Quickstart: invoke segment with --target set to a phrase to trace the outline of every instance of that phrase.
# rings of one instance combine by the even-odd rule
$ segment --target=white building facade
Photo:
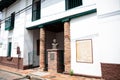
[[[17,68],[24,69],[36,67],[40,67],[40,69],[49,71],[48,63],[49,65],[47,50],[52,48],[52,39],[56,39],[59,45],[58,44],[58,49],[64,51],[63,56],[64,72],[68,74],[71,70],[75,73],[74,74],[104,78],[107,80],[113,79],[115,80],[119,80],[120,78],[119,76],[120,72],[120,47],[119,43],[120,39],[119,37],[120,31],[119,22],[120,24],[120,0],[105,0],[104,2],[100,0],[44,0],[13,0],[13,2],[9,2],[8,6],[4,6],[5,0],[1,0],[3,1],[0,1],[0,9],[2,12],[2,18],[0,30],[0,64],[1,64]]]

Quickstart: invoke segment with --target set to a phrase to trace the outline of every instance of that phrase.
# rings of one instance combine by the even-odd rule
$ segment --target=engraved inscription
[[[54,60],[54,53],[51,53],[50,56],[50,60]]]

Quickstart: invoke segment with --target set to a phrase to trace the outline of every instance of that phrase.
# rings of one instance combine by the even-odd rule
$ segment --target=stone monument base
[[[64,71],[64,54],[63,50],[57,49],[49,49],[47,50],[48,54],[48,71],[52,72],[56,72],[61,73]]]

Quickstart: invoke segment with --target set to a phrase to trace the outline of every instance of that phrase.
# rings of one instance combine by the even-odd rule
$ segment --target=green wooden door
[[[11,52],[12,42],[9,42],[8,45],[8,57],[12,56],[11,55]]]

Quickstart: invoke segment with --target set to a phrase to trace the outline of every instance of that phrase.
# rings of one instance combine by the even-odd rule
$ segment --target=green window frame
[[[15,13],[16,12],[12,13],[10,17],[8,17],[5,21],[5,30],[13,30],[14,28],[15,15]]]
[[[82,0],[65,0],[65,8],[66,10],[71,9],[75,7],[83,5],[82,4]]]
[[[7,56],[10,57],[11,57],[11,53],[12,47],[12,42],[8,42],[8,52]]]
[[[41,5],[41,0],[33,0],[32,7],[32,21],[34,21],[40,19],[40,15],[41,11],[40,13]]]

